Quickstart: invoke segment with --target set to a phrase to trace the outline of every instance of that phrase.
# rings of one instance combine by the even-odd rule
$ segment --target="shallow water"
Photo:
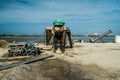
[[[1,39],[3,39],[10,42],[14,41],[21,42],[33,41],[34,42],[44,42],[45,41],[45,37],[39,38],[41,37],[28,37],[22,38],[23,37],[19,38],[0,38]],[[100,40],[96,41],[99,42],[115,42],[114,38],[115,40],[115,37],[113,36],[108,36],[104,37]],[[83,42],[89,42],[91,38],[96,39],[94,38],[98,38],[96,37],[72,37],[73,40],[83,40]],[[68,39],[67,38],[67,40],[68,40]]]

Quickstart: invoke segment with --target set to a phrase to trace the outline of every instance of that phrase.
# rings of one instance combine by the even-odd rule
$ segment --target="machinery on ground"
[[[8,51],[8,57],[12,57],[21,56],[32,56],[39,55],[41,51],[40,52],[40,48],[36,48],[33,43],[28,42],[30,43],[25,43],[13,44],[9,45],[10,49]]]
[[[69,47],[72,48],[73,48],[73,45],[71,37],[71,32],[69,28],[68,27],[64,27],[65,22],[64,21],[60,19],[56,19],[55,21],[54,19],[53,27],[47,27],[46,30],[46,39],[45,44],[48,45],[50,44],[50,41],[53,35],[53,40],[54,54],[58,48],[59,46],[60,48],[60,50],[64,53],[66,45],[66,36],[68,36],[69,43]]]
[[[110,30],[106,31],[106,32],[95,39],[94,40],[92,39],[89,41],[92,43],[97,42],[95,41],[100,40],[104,37],[113,32]]]

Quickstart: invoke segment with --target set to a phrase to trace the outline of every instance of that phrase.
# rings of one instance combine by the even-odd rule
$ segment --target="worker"
[[[53,40],[54,50],[54,54],[58,48],[59,47],[61,48],[59,49],[63,52],[61,53],[64,53],[65,46],[63,40],[64,42],[63,38],[64,26],[65,22],[63,20],[59,19],[55,19],[53,25],[53,33],[54,35]],[[59,45],[58,46],[58,44],[59,44]]]

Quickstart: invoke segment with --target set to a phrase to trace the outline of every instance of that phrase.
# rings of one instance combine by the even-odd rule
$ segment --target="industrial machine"
[[[106,31],[106,32],[95,39],[94,40],[92,39],[89,41],[92,43],[94,43],[98,40],[100,40],[104,37],[113,32],[110,30]]]
[[[8,51],[8,57],[12,57],[21,56],[32,56],[39,55],[41,51],[40,50],[39,48],[34,47],[34,44],[29,42],[30,43],[25,43],[13,44],[9,45],[10,49]]]
[[[46,39],[45,43],[47,46],[50,45],[50,41],[53,35],[53,40],[54,54],[58,48],[59,46],[60,48],[60,50],[64,53],[66,45],[66,37],[68,36],[69,43],[69,47],[72,48],[73,48],[73,45],[71,37],[71,32],[69,28],[68,27],[64,27],[65,23],[64,21],[60,19],[56,19],[55,21],[54,19],[53,26],[54,27],[47,27],[46,30]]]

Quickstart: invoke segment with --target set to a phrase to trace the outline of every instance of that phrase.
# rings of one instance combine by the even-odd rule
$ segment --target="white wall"
[[[115,43],[120,43],[120,35],[116,35],[115,38]]]

